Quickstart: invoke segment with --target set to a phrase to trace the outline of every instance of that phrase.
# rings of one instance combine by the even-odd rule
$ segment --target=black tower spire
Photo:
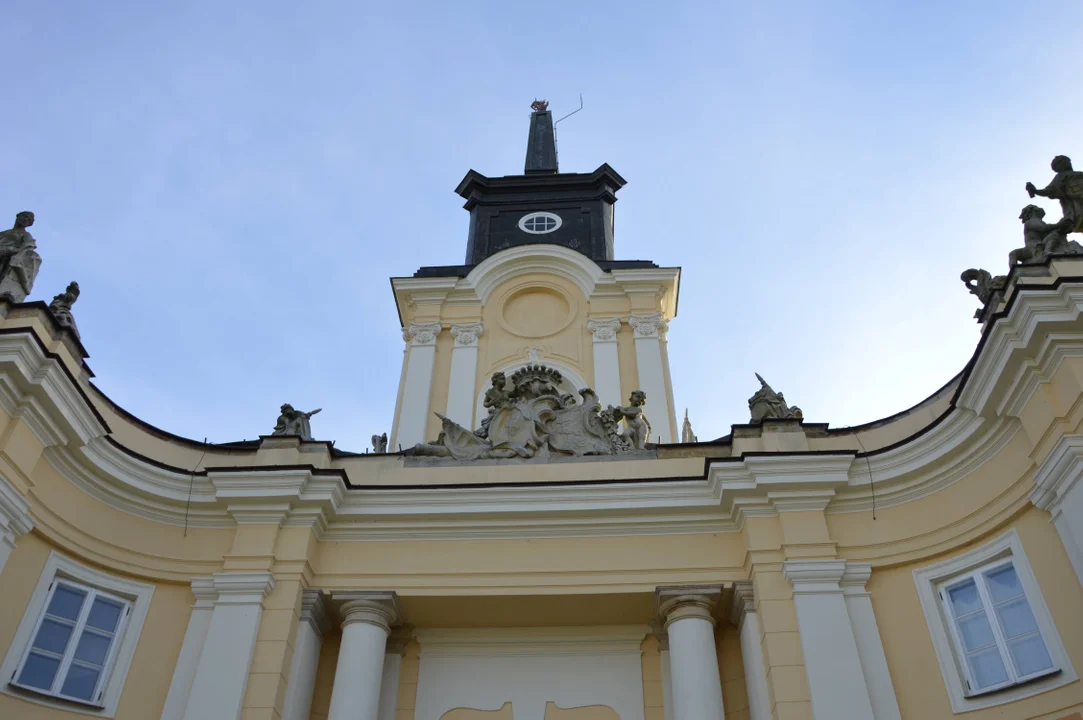
[[[532,105],[533,112],[531,116],[524,174],[547,173],[558,173],[558,165],[554,127],[551,113],[548,109],[548,102],[535,100]]]

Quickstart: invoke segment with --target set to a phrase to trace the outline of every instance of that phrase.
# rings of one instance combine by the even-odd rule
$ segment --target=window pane
[[[975,611],[981,609],[982,605],[975,582],[972,578],[964,584],[951,588],[948,593],[953,611],[956,618]]]
[[[87,625],[109,632],[113,632],[115,630],[123,608],[117,603],[99,597],[95,600],[88,617]]]
[[[967,656],[967,661],[979,689],[999,684],[1007,680],[1007,674],[997,648],[993,647],[983,651]]]
[[[72,664],[69,669],[61,691],[62,695],[88,700],[92,700],[100,669],[92,669]]]
[[[1000,620],[1002,628],[1006,637],[1010,638],[1037,630],[1037,625],[1026,598],[1021,596],[1002,605],[997,606],[995,610]]]
[[[1052,668],[1053,664],[1039,632],[1031,634],[1008,641],[1008,649],[1017,672],[1021,677]]]
[[[62,655],[66,649],[74,626],[64,624],[47,618],[43,621],[32,645],[37,648]]]
[[[86,596],[85,592],[58,583],[47,611],[50,614],[69,619],[73,621],[77,619],[84,600]]]
[[[957,622],[966,652],[969,652],[995,644],[993,633],[985,613],[982,611]]]
[[[28,657],[18,678],[18,683],[47,691],[50,690],[60,663],[60,659],[43,656],[31,653]]]
[[[95,634],[89,631],[85,631],[80,639],[75,654],[75,659],[98,665],[103,665],[111,643],[111,638]]]
[[[1022,588],[1013,566],[1008,565],[986,575],[989,591],[994,604],[1023,594]]]

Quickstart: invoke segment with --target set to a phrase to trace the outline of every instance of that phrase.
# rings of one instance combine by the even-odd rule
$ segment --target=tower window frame
[[[545,211],[535,211],[527,214],[520,218],[518,225],[519,229],[526,233],[538,235],[552,233],[561,227],[563,223],[562,218],[558,215],[554,213]]]

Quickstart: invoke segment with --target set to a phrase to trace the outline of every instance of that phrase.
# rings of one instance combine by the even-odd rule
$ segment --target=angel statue
[[[623,419],[625,426],[620,438],[636,449],[644,449],[650,437],[651,427],[643,412],[643,407],[646,401],[646,394],[641,390],[635,390],[631,393],[628,405],[614,408],[614,417]]]
[[[0,233],[0,299],[5,299],[11,302],[23,302],[31,291],[41,263],[41,256],[37,253],[35,240],[27,229],[34,224],[34,213],[27,211],[17,213],[13,228]]]
[[[313,440],[310,422],[311,417],[322,410],[318,409],[308,412],[296,411],[291,404],[283,404],[280,409],[280,415],[271,436],[298,436],[303,440],[309,441]]]
[[[1062,209],[1062,220],[1057,224],[1064,233],[1074,233],[1083,232],[1083,172],[1074,171],[1070,159],[1062,154],[1052,159],[1051,168],[1056,174],[1047,187],[1039,189],[1028,181],[1025,186],[1030,197],[1040,196],[1058,200]]]
[[[762,387],[748,400],[751,416],[750,423],[758,423],[765,419],[799,419],[803,417],[801,410],[795,406],[788,406],[782,393],[774,391],[757,372],[756,376]]]
[[[386,454],[387,451],[388,437],[386,432],[381,434],[375,434],[371,436],[371,442],[375,454]]]

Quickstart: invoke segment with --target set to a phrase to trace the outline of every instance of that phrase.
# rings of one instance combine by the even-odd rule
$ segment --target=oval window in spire
[[[548,212],[534,212],[526,215],[521,218],[518,224],[519,228],[525,232],[532,234],[544,234],[552,232],[558,229],[562,224],[561,216]]]

